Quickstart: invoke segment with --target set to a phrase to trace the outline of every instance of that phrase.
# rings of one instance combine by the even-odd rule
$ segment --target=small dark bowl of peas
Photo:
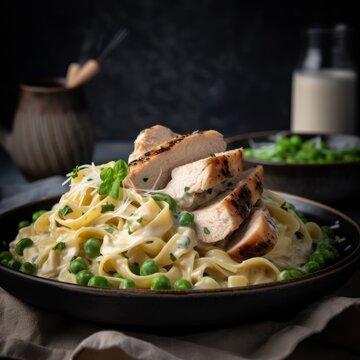
[[[265,186],[273,190],[287,192],[327,203],[334,203],[351,199],[360,199],[360,137],[353,135],[338,134],[294,133],[287,131],[270,131],[266,132],[249,133],[233,137],[227,139],[228,149],[234,149],[240,147],[244,147],[244,162],[246,168],[258,165],[263,165],[265,170]]]

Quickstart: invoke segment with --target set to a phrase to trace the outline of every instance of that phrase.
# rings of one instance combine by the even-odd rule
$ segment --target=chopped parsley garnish
[[[293,210],[298,217],[305,223],[309,222],[308,221],[304,214],[296,209],[296,208],[293,204],[286,202],[285,202],[279,207],[286,211],[290,210],[289,209]]]
[[[112,234],[113,233],[115,232],[116,228],[113,226],[110,226],[104,230]]]
[[[186,186],[184,188],[184,192],[188,192],[190,189],[190,187]]]
[[[174,262],[177,260],[176,256],[172,253],[169,254],[170,259]]]
[[[182,249],[187,249],[190,245],[191,241],[189,237],[185,235],[182,235],[176,242],[177,248]]]
[[[187,212],[188,211],[183,211],[179,214],[178,221],[180,226],[190,227],[193,225],[194,221],[194,217],[193,213]]]
[[[290,210],[288,209],[290,208],[288,203],[287,202],[283,202],[280,207],[282,209],[286,211]]]
[[[69,214],[73,212],[72,208],[67,205],[65,205],[64,208],[60,209],[58,212],[59,216],[62,218],[63,218]]]
[[[133,232],[129,226],[128,230],[128,234],[131,235]]]
[[[87,180],[88,182],[94,180],[92,178],[88,178]]]
[[[209,157],[215,157],[215,154],[213,153],[209,153]]]
[[[140,218],[136,220],[140,225],[143,221],[143,219],[141,216]]]
[[[120,187],[122,184],[122,182],[128,173],[128,167],[127,163],[123,160],[119,160],[115,163],[113,168],[105,168],[101,171],[100,175],[101,183],[97,192],[101,195],[108,195],[115,199],[119,199],[120,195]]]
[[[187,249],[190,245],[191,241],[189,237],[185,235],[182,235],[176,242],[177,247],[181,249]]]
[[[115,208],[116,207],[112,204],[107,202],[106,204],[105,202],[105,204],[101,206],[101,213],[104,213],[109,211],[113,211]]]
[[[58,243],[51,249],[56,250],[62,250],[66,248],[66,244],[64,242],[60,242]]]
[[[204,227],[203,230],[206,235],[209,235],[210,234],[210,230],[206,227]]]
[[[153,195],[152,193],[152,198],[156,201],[163,201],[168,203],[171,211],[175,211],[177,206],[176,202],[172,197],[167,194],[163,193],[154,193]]]
[[[303,239],[304,238],[304,234],[302,232],[298,231],[296,231],[295,234],[298,239]]]
[[[80,170],[79,166],[77,166],[72,170],[71,174],[71,178],[73,178],[73,179],[79,176],[78,175],[78,174]]]

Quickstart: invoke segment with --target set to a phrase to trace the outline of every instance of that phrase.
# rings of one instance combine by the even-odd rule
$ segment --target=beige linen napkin
[[[314,350],[327,355],[328,360],[339,358],[344,359],[354,359],[360,355],[360,340],[357,335],[360,331],[360,272],[357,272],[345,286],[332,296],[326,297],[311,305],[288,323],[269,321],[243,324],[233,327],[195,334],[176,336],[158,336],[149,334],[121,331],[121,327],[107,327],[106,329],[91,323],[44,311],[23,303],[0,288],[0,355],[18,359],[42,359],[46,360],[71,359],[79,360],[90,359],[168,359],[205,360],[214,359],[229,360],[250,359],[254,360],[283,359],[289,356],[295,360],[303,358],[302,352]],[[297,346],[305,339],[319,333],[323,334],[315,340],[307,341],[306,346]],[[327,327],[332,319],[337,322],[335,327]],[[335,296],[339,294],[347,296]]]

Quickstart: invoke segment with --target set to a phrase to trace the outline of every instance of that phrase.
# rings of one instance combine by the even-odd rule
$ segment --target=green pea
[[[285,153],[291,146],[291,142],[289,138],[285,137],[278,137],[275,144],[278,148],[283,150]]]
[[[20,221],[18,225],[18,228],[19,230],[30,225],[30,222],[26,220],[22,220],[24,221]]]
[[[325,266],[326,261],[323,255],[320,251],[316,251],[311,255],[309,259],[310,261],[314,261],[318,263],[321,268]]]
[[[271,160],[275,162],[281,162],[285,159],[283,157],[279,156],[273,156]]]
[[[135,282],[131,279],[122,279],[120,283],[119,288],[123,289],[130,288],[136,288],[136,286]]]
[[[325,155],[325,158],[326,162],[332,162],[336,161],[336,157],[333,153],[329,153]]]
[[[254,157],[259,158],[265,160],[270,160],[272,156],[273,155],[266,152],[268,151],[264,150],[262,151],[257,151],[255,152],[254,150]]]
[[[340,256],[338,250],[334,247],[333,246],[331,247],[323,248],[319,250],[321,254],[322,254],[324,258],[326,263],[329,264],[334,263]]]
[[[39,210],[35,212],[32,215],[32,221],[34,222],[42,215],[48,211],[45,210]]]
[[[94,276],[90,278],[88,282],[88,286],[99,287],[112,287],[112,286],[105,277],[101,276]]]
[[[286,280],[291,279],[291,276],[288,270],[284,269],[286,270],[282,270],[278,276],[278,281],[282,281]]]
[[[87,268],[87,266],[83,258],[79,257],[78,257],[71,261],[69,270],[71,271],[69,272],[76,274],[83,270],[86,270]]]
[[[21,266],[21,263],[18,261],[14,259],[10,259],[7,263],[7,266],[12,269],[17,270],[19,270]]]
[[[244,148],[244,156],[257,158],[265,160],[276,161],[285,161],[288,163],[326,163],[338,161],[355,161],[360,160],[360,148],[349,148],[341,150],[332,148],[329,145],[325,140],[313,138],[305,141],[298,135],[293,135],[291,136],[278,136],[275,142],[265,145],[257,149]]]
[[[160,290],[171,289],[171,285],[170,281],[167,276],[163,275],[158,275],[154,277],[151,282],[150,287],[153,290]]]
[[[30,238],[21,238],[23,239],[19,240],[15,246],[15,250],[18,255],[23,256],[23,252],[25,248],[33,246],[34,243],[33,242]]]
[[[117,272],[116,272],[112,274],[112,277],[122,279],[123,277]]]
[[[90,238],[84,243],[83,247],[86,255],[91,258],[95,258],[95,257],[99,256],[100,252],[101,245],[101,241],[95,238]]]
[[[345,154],[343,157],[343,161],[353,161],[357,159],[353,157],[355,156],[349,154]]]
[[[185,279],[178,279],[174,284],[174,289],[179,290],[185,290],[192,289],[193,287],[192,283],[189,281]]]
[[[305,273],[312,273],[317,271],[320,270],[320,264],[314,261],[310,261],[305,264],[304,264],[302,268]]]
[[[290,143],[294,146],[298,148],[302,145],[302,140],[300,136],[298,135],[294,135],[290,137]]]
[[[145,276],[153,274],[159,271],[159,268],[157,264],[154,260],[150,259],[148,259],[144,261],[140,268],[140,274],[141,276]]]
[[[299,161],[300,162],[301,162],[308,159],[308,156],[306,152],[302,150],[300,150],[296,153],[296,157]]]
[[[320,251],[325,249],[333,251],[335,249],[336,252],[336,249],[334,245],[333,245],[329,242],[324,239],[322,240],[320,240],[317,244],[317,250],[319,250]]]
[[[178,221],[180,226],[190,227],[193,225],[194,221],[194,216],[192,213],[184,211],[182,211],[179,216]]]
[[[285,161],[288,163],[297,163],[298,162],[296,158],[294,157],[287,157]]]
[[[328,226],[321,226],[321,229],[322,233],[326,236],[324,237],[328,237],[332,238],[334,235],[332,228]]]
[[[296,278],[300,277],[304,275],[304,273],[301,269],[297,268],[289,268],[288,271],[291,279],[292,278]]]
[[[36,271],[36,266],[29,262],[26,262],[22,264],[19,270],[22,272],[30,274],[34,274]]]
[[[128,266],[131,272],[136,275],[140,275],[140,269],[138,263],[134,262],[128,261]]]
[[[88,270],[80,270],[76,275],[76,280],[77,284],[83,285],[87,285],[89,281],[93,276],[93,274]]]
[[[318,241],[317,246],[318,249],[329,248],[333,248],[335,243],[335,240],[331,238],[325,237],[327,238],[321,239],[323,240]]]
[[[244,149],[244,156],[247,157],[252,157],[254,154],[253,150],[249,148],[245,148],[247,149]]]
[[[12,259],[12,256],[10,252],[8,251],[2,251],[0,254],[0,262],[2,262],[4,260],[8,261]]]

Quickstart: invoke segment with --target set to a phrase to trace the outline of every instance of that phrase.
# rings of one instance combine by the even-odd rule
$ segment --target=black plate
[[[249,168],[259,164],[264,166],[265,174],[265,187],[270,188],[274,190],[286,192],[328,203],[334,203],[340,201],[352,200],[355,198],[360,199],[360,161],[349,162],[317,163],[295,163],[277,162],[245,157],[244,160],[245,167]],[[240,147],[250,147],[249,141],[253,140],[255,143],[268,142],[274,141],[274,137],[278,134],[289,135],[298,134],[304,139],[309,139],[320,135],[331,147],[339,148],[348,147],[360,147],[360,137],[354,135],[309,133],[305,134],[301,133],[294,133],[287,131],[268,131],[266,132],[259,132],[242,134],[227,139],[228,149],[232,149]]]
[[[333,209],[315,202],[294,196],[280,193],[286,200],[291,202],[307,215],[310,219],[329,226],[339,219],[341,227],[340,235],[346,237],[339,250],[342,258],[338,263],[316,273],[297,280],[238,288],[207,290],[196,290],[185,292],[168,291],[164,292],[136,289],[107,289],[88,287],[65,283],[25,274],[0,265],[0,285],[10,293],[26,302],[47,310],[92,321],[125,326],[139,327],[143,330],[149,328],[209,326],[229,325],[253,320],[280,319],[293,314],[318,298],[335,290],[345,282],[354,271],[360,256],[360,230],[358,225],[345,215]],[[4,243],[1,250],[15,238],[18,222],[31,216],[32,212],[39,209],[49,209],[59,198],[51,198],[32,203],[10,211],[0,216],[0,226]]]

